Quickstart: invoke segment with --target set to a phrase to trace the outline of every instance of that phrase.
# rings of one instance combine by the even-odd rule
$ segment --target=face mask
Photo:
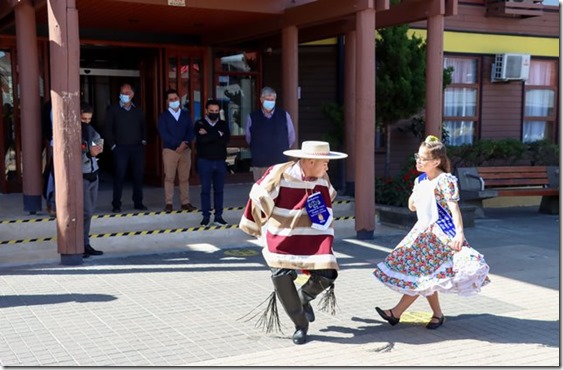
[[[180,106],[180,101],[171,101],[173,102],[169,102],[169,107],[175,110],[179,108]]]
[[[265,100],[263,103],[263,105],[264,109],[268,111],[272,110],[275,106],[275,101]]]
[[[218,119],[219,117],[219,113],[208,113],[208,118],[212,121],[214,121]]]
[[[130,102],[130,97],[128,95],[122,94],[120,96],[120,101],[124,104],[126,104]]]

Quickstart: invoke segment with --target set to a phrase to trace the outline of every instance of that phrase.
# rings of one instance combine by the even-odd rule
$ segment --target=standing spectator
[[[426,325],[426,329],[436,329],[444,323],[445,318],[440,306],[438,292],[466,295],[474,294],[480,291],[481,287],[489,283],[488,273],[489,268],[482,255],[470,247],[464,235],[461,212],[458,205],[459,195],[456,177],[450,174],[450,162],[447,156],[445,145],[436,137],[430,136],[420,145],[419,152],[415,154],[417,170],[422,173],[415,181],[413,191],[408,201],[409,210],[417,213],[417,222],[408,234],[386,258],[384,262],[379,263],[374,272],[376,278],[391,289],[403,294],[400,300],[393,308],[386,310],[375,308],[381,317],[393,326],[399,323],[401,315],[420,295],[425,296],[433,312],[430,322]]]
[[[46,163],[43,174],[43,195],[46,201],[46,206],[47,212],[51,217],[56,217],[55,189],[54,176],[53,145],[53,122],[52,103],[49,99],[42,107],[41,113],[42,131],[42,138],[44,143],[46,159]]]
[[[99,181],[98,175],[99,169],[97,157],[103,150],[103,141],[98,133],[90,124],[93,114],[93,110],[91,106],[85,103],[81,103],[81,114],[82,152],[83,193],[84,221],[84,249],[83,258],[87,258],[91,255],[103,255],[102,251],[95,250],[90,244],[89,236],[91,221],[96,205],[98,193]]]
[[[264,174],[267,169],[274,164],[286,162],[289,159],[282,153],[292,147],[295,141],[295,132],[292,120],[289,114],[280,108],[276,108],[276,91],[270,87],[264,87],[261,92],[260,103],[261,101],[261,108],[249,114],[247,118],[246,127],[246,141],[250,146],[252,161],[254,182],[259,180]]]
[[[287,150],[283,154],[296,158],[291,161],[273,166],[253,186],[239,226],[246,233],[260,238],[265,233],[265,246],[262,253],[272,273],[271,277],[275,291],[271,296],[267,309],[273,316],[273,321],[266,319],[266,322],[278,323],[275,294],[296,327],[292,339],[295,344],[302,344],[306,342],[309,323],[316,319],[310,302],[328,287],[324,301],[331,307],[335,305],[333,284],[338,275],[338,264],[332,249],[334,235],[332,203],[337,195],[327,174],[329,160],[345,158],[347,154],[330,151],[329,143],[316,141],[304,141],[301,150]],[[310,277],[297,291],[294,282],[297,276],[297,270],[306,270]]]
[[[214,201],[214,223],[220,227],[228,224],[222,217],[223,207],[224,183],[226,172],[227,145],[230,138],[230,131],[227,122],[220,119],[220,106],[218,101],[214,100],[208,100],[206,104],[206,116],[196,122],[195,126],[197,154],[198,156],[197,166],[201,184],[201,206],[203,218],[200,224],[206,226],[210,223],[210,216],[211,202],[210,195],[211,185],[213,185]]]
[[[133,103],[134,91],[130,84],[126,83],[120,87],[120,99],[119,103],[108,108],[105,119],[105,134],[107,142],[113,153],[114,167],[112,212],[121,212],[121,201],[123,185],[128,167],[131,166],[133,191],[132,198],[135,209],[143,211],[148,209],[143,203],[143,181],[145,157],[146,135],[146,124],[144,112]]]
[[[170,213],[173,209],[174,184],[176,173],[178,173],[181,207],[182,210],[193,211],[197,209],[189,202],[189,177],[191,166],[192,143],[194,139],[194,131],[193,124],[188,111],[180,107],[180,99],[177,91],[173,89],[166,90],[166,101],[168,109],[161,114],[158,121],[158,130],[162,141],[163,149],[162,153],[165,177],[164,181],[165,211]]]

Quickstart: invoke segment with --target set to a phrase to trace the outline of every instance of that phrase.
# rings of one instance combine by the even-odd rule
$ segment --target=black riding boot
[[[279,300],[282,304],[287,314],[295,325],[296,330],[293,335],[293,342],[296,344],[305,344],[308,328],[308,322],[305,316],[302,304],[298,295],[297,290],[293,281],[294,279],[292,275],[285,274],[287,275],[276,276],[272,276],[272,280]]]
[[[298,294],[304,310],[306,318],[310,322],[315,322],[315,315],[312,307],[309,302],[315,299],[321,292],[330,287],[332,283],[336,280],[336,276],[332,278],[316,275],[311,275],[307,281],[302,285],[298,291]]]

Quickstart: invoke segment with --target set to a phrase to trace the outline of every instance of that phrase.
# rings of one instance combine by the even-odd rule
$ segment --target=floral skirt
[[[491,282],[488,277],[489,267],[485,261],[484,256],[469,246],[466,242],[459,252],[447,247],[448,238],[432,231],[431,229],[420,233],[409,233],[397,247],[389,254],[385,260],[377,265],[373,273],[377,279],[390,288],[400,293],[413,296],[418,295],[429,296],[436,292],[450,293],[467,296],[480,292],[481,288]]]

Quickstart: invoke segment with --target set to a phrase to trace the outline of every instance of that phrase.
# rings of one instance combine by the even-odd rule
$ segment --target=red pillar
[[[375,10],[371,8],[356,13],[356,94],[355,161],[355,175],[361,176],[355,184],[355,227],[358,239],[373,239],[373,234],[375,227],[375,194],[374,190],[375,182],[374,160],[375,140]]]
[[[39,83],[39,63],[36,30],[35,10],[31,0],[21,0],[16,3],[15,10],[18,73],[20,85],[20,101],[22,144],[22,161],[23,195],[24,210],[33,214],[42,209],[41,131]]]
[[[287,26],[282,29],[282,89],[284,109],[290,114],[295,127],[296,140],[294,146],[295,147],[299,147],[298,129],[299,125],[298,92],[298,30],[296,26],[293,25]]]
[[[344,73],[345,77],[344,88],[344,103],[345,125],[345,150],[349,156],[346,160],[346,193],[350,196],[354,196],[355,184],[355,141],[356,109],[355,105],[356,97],[356,31],[350,31],[345,34],[345,69]]]
[[[81,161],[81,139],[79,77],[79,63],[80,57],[78,23],[78,13],[74,0],[48,0],[48,15],[51,61],[51,96],[53,108],[54,162],[56,190],[57,218],[57,241],[58,251],[61,255],[61,263],[68,265],[82,263],[82,254],[84,250],[83,233],[83,187]]]
[[[443,51],[444,15],[437,15],[428,18],[427,25],[427,42],[426,77],[426,92],[425,135],[433,135],[441,138],[442,130],[443,94]]]

